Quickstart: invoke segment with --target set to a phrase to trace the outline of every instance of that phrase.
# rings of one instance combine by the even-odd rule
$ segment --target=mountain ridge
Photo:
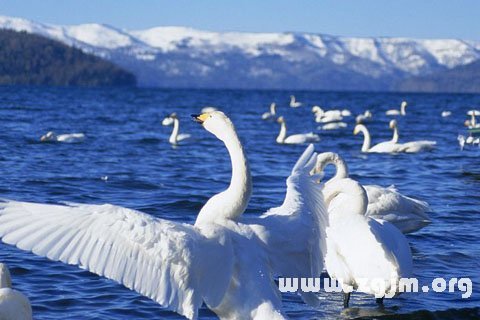
[[[93,23],[69,26],[38,23],[25,19],[0,16],[0,28],[14,29],[43,35],[109,60],[135,74],[140,86],[243,88],[353,90],[390,90],[402,80],[445,71],[480,60],[480,41],[453,39],[414,39],[398,37],[347,37],[313,33],[285,32],[281,33],[216,32],[176,26],[161,26],[140,30],[127,30],[104,24]]]

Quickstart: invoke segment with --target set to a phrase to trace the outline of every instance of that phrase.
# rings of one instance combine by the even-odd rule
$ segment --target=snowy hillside
[[[127,69],[136,75],[140,85],[149,86],[185,87],[277,88],[382,90],[389,89],[389,84],[399,79],[430,74],[464,65],[480,59],[480,42],[451,39],[439,40],[426,40],[402,38],[354,38],[302,33],[271,33],[211,32],[182,27],[158,27],[145,30],[128,31],[101,24],[87,24],[72,26],[61,26],[39,23],[23,19],[0,16],[0,28],[10,29],[43,35],[105,58]]]

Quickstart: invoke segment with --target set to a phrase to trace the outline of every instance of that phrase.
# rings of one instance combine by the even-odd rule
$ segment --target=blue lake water
[[[278,113],[285,116],[289,134],[317,131],[311,111],[311,105],[348,108],[356,115],[368,108],[374,113],[374,121],[368,125],[374,142],[390,139],[391,135],[384,110],[398,107],[403,99],[408,100],[407,116],[399,118],[400,138],[404,141],[423,139],[438,141],[438,146],[433,152],[397,155],[360,153],[362,136],[352,136],[354,117],[347,118],[349,128],[339,131],[319,132],[322,140],[315,145],[317,152],[334,151],[340,153],[349,165],[351,176],[363,184],[394,185],[403,193],[429,202],[433,210],[431,225],[408,237],[414,256],[414,273],[422,284],[429,284],[434,277],[470,277],[473,282],[473,296],[462,300],[460,291],[439,293],[409,293],[385,302],[385,309],[378,309],[372,297],[359,294],[353,295],[350,309],[342,311],[340,294],[321,294],[325,301],[319,309],[308,308],[296,295],[283,295],[284,309],[291,318],[298,319],[368,316],[384,314],[402,314],[407,319],[421,310],[434,311],[449,310],[446,314],[454,318],[480,316],[478,310],[453,310],[479,307],[480,300],[480,148],[475,147],[460,151],[457,141],[468,109],[480,106],[480,95],[450,95],[268,91],[50,88],[0,87],[0,197],[33,202],[54,203],[69,201],[84,203],[110,203],[140,210],[159,217],[185,222],[193,222],[199,210],[210,196],[226,188],[230,178],[230,163],[224,144],[190,120],[189,115],[198,112],[205,104],[217,106],[231,117],[246,147],[254,181],[254,193],[246,215],[260,214],[283,201],[285,180],[304,146],[277,145],[275,141],[279,128],[278,124],[259,119],[273,101],[277,101]],[[41,258],[2,243],[0,247],[0,259],[11,267],[15,287],[25,293],[32,301],[35,319],[178,319],[182,317],[135,293],[114,282],[71,266]],[[172,127],[163,127],[160,122],[166,114],[176,111],[180,118],[181,132],[192,133],[194,138],[174,149],[167,142]],[[84,132],[88,138],[80,144],[40,143],[38,137],[50,130],[60,133]],[[306,106],[296,109],[288,108],[289,94],[294,94]],[[203,308],[200,318],[215,319],[215,315]],[[440,117],[441,110],[452,110],[452,116],[445,118]]]

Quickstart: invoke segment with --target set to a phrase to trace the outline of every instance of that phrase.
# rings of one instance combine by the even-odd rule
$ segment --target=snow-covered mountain
[[[428,40],[401,38],[354,38],[306,33],[275,33],[211,32],[182,27],[160,27],[144,30],[127,31],[101,24],[90,24],[63,26],[39,23],[19,18],[0,16],[0,27],[42,35],[82,49],[111,61],[134,73],[140,85],[149,86],[186,87],[277,88],[321,89],[388,90],[394,81],[413,76],[420,76],[465,65],[480,59],[480,42],[451,39]]]

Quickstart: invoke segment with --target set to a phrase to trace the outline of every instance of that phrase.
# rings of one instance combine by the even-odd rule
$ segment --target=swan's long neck
[[[276,113],[276,104],[274,103],[272,103],[270,107],[270,113],[273,115],[277,114]]]
[[[407,104],[406,103],[402,103],[401,105],[400,114],[402,115],[406,115],[406,108]]]
[[[399,133],[397,125],[393,126],[393,136],[391,140],[391,142],[396,143],[398,143],[399,139]]]
[[[472,113],[471,118],[471,126],[474,127],[476,126],[476,117],[474,113]]]
[[[177,139],[179,131],[179,120],[175,118],[174,117],[173,128],[173,129],[169,139],[169,141],[171,144],[175,144],[177,143]]]
[[[364,137],[363,145],[362,146],[361,151],[364,152],[368,152],[368,151],[370,148],[371,142],[371,138],[368,130],[366,127],[362,126],[359,130],[363,133]]]
[[[230,156],[232,169],[232,175],[229,187],[224,191],[210,198],[201,210],[197,218],[195,225],[200,226],[204,223],[218,222],[225,219],[230,220],[235,220],[239,218],[245,210],[249,202],[252,191],[252,181],[248,162],[241,143],[233,128],[233,132],[227,135],[228,137],[223,140]]]
[[[318,155],[317,162],[316,171],[319,172],[323,171],[325,167],[331,164],[335,166],[336,170],[335,174],[327,183],[340,180],[341,179],[348,178],[349,174],[348,173],[348,168],[344,160],[337,154],[330,152]]]
[[[323,192],[325,200],[330,215],[330,222],[337,219],[340,220],[352,215],[364,215],[367,209],[368,203],[367,195],[365,190],[359,183],[352,179],[346,178],[347,179],[342,179],[326,185]],[[335,198],[340,195],[342,195],[341,199],[335,202]]]
[[[281,122],[281,125],[279,134],[276,139],[276,142],[279,143],[283,143],[285,139],[287,134],[287,130],[285,122]]]
[[[6,265],[2,264],[0,266],[0,288],[11,288],[12,286],[10,273]]]

